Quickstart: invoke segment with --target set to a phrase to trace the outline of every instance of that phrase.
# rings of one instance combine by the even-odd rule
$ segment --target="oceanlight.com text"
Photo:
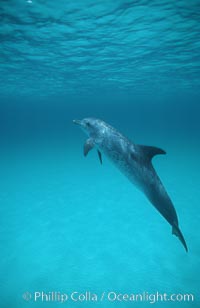
[[[172,294],[155,292],[155,293],[144,292],[138,293],[123,293],[112,291],[108,292],[96,293],[90,291],[80,292],[76,291],[70,292],[60,292],[54,291],[50,292],[40,291],[36,291],[32,293],[30,292],[26,292],[23,294],[23,298],[25,301],[40,302],[58,302],[62,303],[69,302],[101,302],[105,301],[110,302],[147,302],[151,304],[158,302],[193,302],[195,299],[194,294],[188,293],[183,294],[181,293],[176,293]]]

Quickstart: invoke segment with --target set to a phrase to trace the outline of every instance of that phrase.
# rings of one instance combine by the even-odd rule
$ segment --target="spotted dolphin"
[[[102,151],[115,165],[124,175],[146,195],[149,200],[160,213],[168,222],[172,227],[172,234],[176,235],[183,245],[186,251],[188,250],[185,240],[179,226],[177,214],[172,202],[156,172],[152,164],[152,158],[158,154],[166,154],[165,150],[155,147],[135,144],[124,136],[114,128],[100,119],[92,118],[85,118],[82,120],[74,120],[73,122],[79,125],[88,136],[88,138],[84,145],[84,155],[86,156],[90,150],[96,147],[101,164],[102,162]]]

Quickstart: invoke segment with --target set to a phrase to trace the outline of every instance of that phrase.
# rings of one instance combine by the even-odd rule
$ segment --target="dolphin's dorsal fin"
[[[139,145],[140,150],[143,154],[146,160],[147,158],[150,162],[154,156],[157,155],[161,154],[165,154],[167,153],[163,150],[159,148],[152,146]]]
[[[84,156],[87,156],[88,152],[94,147],[94,143],[92,139],[90,138],[88,139],[87,139],[84,145]]]

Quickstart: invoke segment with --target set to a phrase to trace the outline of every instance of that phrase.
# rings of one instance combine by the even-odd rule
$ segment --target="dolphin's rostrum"
[[[100,161],[102,164],[102,158],[101,151],[120,169],[122,173],[126,175],[132,183],[136,185],[141,190],[142,190],[149,200],[172,227],[172,233],[178,237],[187,251],[188,251],[185,240],[179,228],[178,220],[176,212],[171,200],[167,193],[152,164],[152,158],[158,154],[165,154],[165,151],[159,148],[150,146],[138,145],[133,143],[125,137],[114,128],[100,119],[92,118],[86,118],[82,120],[74,120],[73,123],[80,125],[89,138],[87,140],[84,146],[84,155],[86,156],[93,147],[97,148]]]

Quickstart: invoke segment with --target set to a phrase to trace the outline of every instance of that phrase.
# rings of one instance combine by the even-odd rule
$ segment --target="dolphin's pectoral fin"
[[[102,165],[102,155],[100,151],[98,150],[97,150],[100,162]]]
[[[92,149],[94,146],[93,140],[90,138],[88,139],[87,139],[84,145],[84,156],[88,156],[87,155],[90,150],[92,150]]]
[[[178,237],[181,242],[183,245],[186,251],[187,253],[188,251],[187,245],[186,243],[182,233],[181,232],[179,228],[180,227],[178,227],[174,225],[173,227],[172,225],[172,234]]]
[[[162,154],[166,154],[166,152],[165,151],[161,149],[156,147],[150,146],[139,145],[139,147],[145,158],[149,160],[150,162],[152,158],[156,155]]]
[[[93,149],[94,145],[94,143],[92,139],[90,138],[88,139],[87,139],[84,145],[84,156],[87,156],[88,152]],[[102,164],[102,155],[100,151],[98,150],[97,149],[99,159],[101,164]]]

